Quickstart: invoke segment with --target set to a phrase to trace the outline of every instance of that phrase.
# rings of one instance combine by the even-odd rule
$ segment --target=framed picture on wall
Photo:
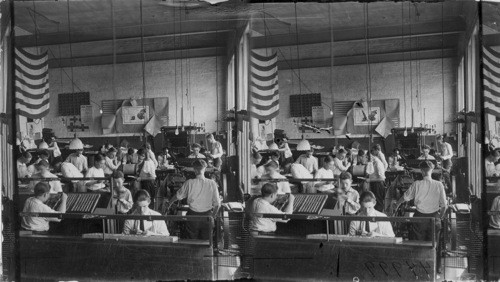
[[[125,106],[123,107],[122,108],[122,112],[123,124],[145,124],[149,119],[149,106]]]
[[[354,109],[353,107],[354,126],[364,126],[372,124],[372,125],[376,125],[380,123],[380,107],[362,108],[355,107]]]

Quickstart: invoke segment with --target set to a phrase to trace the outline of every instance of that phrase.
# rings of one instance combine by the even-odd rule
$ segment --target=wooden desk
[[[301,239],[290,237],[268,236],[256,236],[253,262],[255,279],[270,280],[317,281],[353,281],[353,277],[358,277],[360,281],[412,281],[417,280],[434,281],[435,271],[435,250],[429,242],[417,242],[393,244],[375,243],[368,240],[364,242],[354,242],[334,240],[333,241]]]
[[[214,267],[213,248],[206,242],[183,240],[173,243],[151,242],[139,242],[91,239],[84,239],[80,237],[48,236],[36,235],[20,235],[21,271],[22,280],[37,280],[41,279],[52,280],[108,280],[119,281],[142,280],[152,281],[163,280],[214,280]]]

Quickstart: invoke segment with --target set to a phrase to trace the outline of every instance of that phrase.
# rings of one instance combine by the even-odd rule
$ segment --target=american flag
[[[270,120],[279,114],[279,101],[278,78],[277,55],[275,51],[269,55],[267,54],[266,50],[252,50],[250,60],[251,64],[250,69],[250,87],[249,110],[250,116],[251,116],[260,120]]]
[[[484,111],[495,116],[500,117],[500,53],[488,47],[483,47],[483,74],[484,96]]]
[[[17,113],[23,116],[34,119],[39,119],[48,114],[50,101],[49,92],[49,86],[48,57],[47,52],[39,54],[30,52],[24,49],[16,48],[15,53],[15,98]]]

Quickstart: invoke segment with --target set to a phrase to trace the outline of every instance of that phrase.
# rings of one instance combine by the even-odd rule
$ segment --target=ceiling
[[[52,66],[74,66],[110,63],[114,60],[119,63],[142,60],[141,48],[147,60],[223,55],[227,52],[228,41],[250,20],[254,36],[252,43],[254,48],[273,47],[288,50],[290,45],[301,46],[300,57],[315,66],[324,64],[325,58],[330,58],[330,46],[338,64],[361,64],[367,43],[375,61],[398,60],[407,52],[420,50],[423,58],[455,56],[467,26],[470,8],[474,9],[476,2],[471,0],[447,1],[443,3],[377,2],[366,4],[356,2],[326,3],[245,3],[239,0],[232,0],[213,6],[202,2],[194,8],[176,8],[164,4],[181,3],[186,0],[86,0],[52,1],[45,0],[21,1],[15,0],[16,44],[23,47],[32,46],[48,46]],[[292,56],[291,52],[282,51],[281,57]],[[499,15],[492,14],[493,19]]]

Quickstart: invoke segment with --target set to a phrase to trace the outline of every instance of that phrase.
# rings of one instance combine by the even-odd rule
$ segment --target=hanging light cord
[[[70,13],[70,3],[69,5],[70,0],[67,0],[67,10],[68,28],[68,36],[69,46],[70,56],[70,60],[71,68],[70,66],[71,76],[71,80],[74,81],[73,59],[72,54],[71,30]],[[74,83],[72,83],[72,93],[74,93]]]
[[[413,63],[412,40],[412,30],[411,11],[411,4],[409,1],[408,8],[409,18],[410,24],[409,22],[409,27],[410,39],[409,37],[410,45],[410,103],[412,112],[411,119],[411,128],[413,129],[414,124],[413,115],[413,67]]]
[[[295,27],[296,35],[296,42],[297,62],[297,67],[299,83],[299,95],[301,107],[300,106],[301,112],[301,117],[303,117],[303,113],[304,115],[302,108],[303,103],[302,99],[301,82],[300,60],[299,41],[298,24],[297,7],[297,2],[295,2],[294,5],[294,10],[296,23]]]
[[[369,22],[368,15],[369,17],[368,7],[368,3],[365,3],[364,7],[365,21],[365,48],[366,70],[366,76],[367,98],[368,107],[367,111],[367,115],[369,115],[371,110],[371,72],[370,59],[369,48],[370,48],[369,44],[368,31]],[[372,122],[370,118],[368,118],[369,122],[368,131],[369,137],[369,148],[371,148],[371,141],[372,143],[371,132]]]
[[[179,21],[180,37],[179,35],[180,41],[180,58],[181,84],[180,90],[181,98],[181,127],[184,128],[184,95],[183,91],[184,87],[184,82],[183,78],[184,74],[183,63],[183,40],[182,35],[183,37],[182,28],[182,8],[183,7],[179,8]]]
[[[216,104],[217,102],[216,109],[217,109],[216,114],[216,121],[217,119],[216,126],[216,134],[218,133],[219,129],[219,122],[220,124],[219,115],[219,97],[218,78],[218,20],[216,23],[215,42],[216,40],[215,55],[216,71],[215,75],[216,97]],[[219,10],[219,8],[217,8],[215,9]]]
[[[111,0],[110,3],[111,7],[111,11],[112,31],[112,41],[113,57],[112,78],[112,85],[113,97],[116,101],[117,96],[116,92],[115,79],[116,65],[117,61],[116,46],[116,33],[114,17],[114,8],[113,1],[115,0]],[[118,109],[114,109],[115,111]]]
[[[329,17],[330,37],[330,80],[329,89],[331,94],[332,112],[335,104],[334,101],[335,99],[333,91],[333,67],[334,63],[333,50],[333,36],[334,38],[333,29],[331,18],[331,3],[329,3],[328,5],[329,11],[328,9]]]
[[[143,101],[143,107],[145,110],[146,106],[146,94],[145,73],[145,58],[144,43],[143,32],[144,34],[143,25],[143,0],[140,0],[140,18],[141,30],[140,28],[141,36],[140,40],[141,44],[141,53],[142,77],[142,81]]]
[[[407,120],[406,101],[406,83],[405,64],[404,37],[404,2],[401,2],[402,8],[402,25],[401,34],[403,57],[403,87],[404,93],[403,97],[404,109],[404,121],[405,129],[406,131],[407,124]]]
[[[442,132],[444,135],[445,129],[445,95],[444,90],[445,92],[444,73],[444,2],[442,2],[441,5],[442,22],[441,23],[441,57],[442,87],[443,108],[442,117],[443,126],[442,128]]]
[[[177,51],[177,39],[176,20],[176,8],[173,9],[174,17],[174,71],[175,75],[174,80],[174,84],[175,90],[174,88],[175,102],[176,106],[175,109],[176,117],[175,115],[176,127],[178,127],[178,109],[177,80],[177,55],[176,57]]]

